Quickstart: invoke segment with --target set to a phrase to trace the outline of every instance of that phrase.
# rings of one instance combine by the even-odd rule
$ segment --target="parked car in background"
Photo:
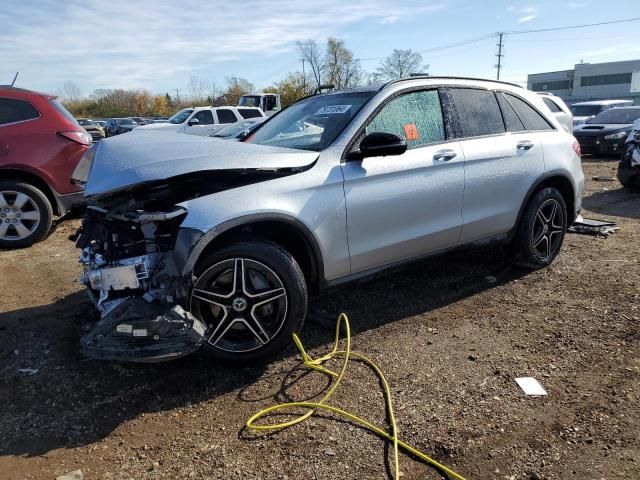
[[[640,116],[640,106],[628,106],[626,107],[618,107],[605,110],[589,120],[585,123],[574,128],[574,135],[580,144],[582,154],[620,155],[624,148],[626,139],[633,129],[633,124]]]
[[[580,209],[584,182],[578,144],[544,105],[541,97],[519,86],[495,81],[441,77],[415,77],[390,83],[305,97],[269,119],[242,143],[176,135],[149,135],[142,149],[136,133],[100,143],[93,157],[83,161],[76,181],[86,182],[86,193],[95,208],[86,215],[77,243],[85,270],[83,280],[102,315],[81,340],[85,354],[97,358],[149,361],[185,355],[206,344],[214,356],[233,362],[268,360],[282,350],[303,326],[310,293],[470,243],[500,241],[511,244],[518,264],[530,269],[548,266],[560,251],[564,236]]]
[[[104,129],[106,125],[106,120],[98,120],[94,119],[93,122]]]
[[[137,131],[143,132],[156,131],[169,131],[193,135],[206,136],[210,136],[225,126],[249,118],[267,118],[262,109],[251,107],[225,107],[202,107],[186,108],[181,110],[171,117],[167,122],[147,125],[138,128]]]
[[[238,106],[243,107],[256,107],[261,109],[267,116],[271,116],[281,110],[281,100],[279,94],[269,93],[256,93],[254,94],[245,94],[240,97]]]
[[[551,93],[545,92],[536,92],[542,97],[543,101],[567,132],[572,134],[573,128],[573,116],[570,109],[560,97]]]
[[[634,122],[632,133],[627,137],[618,169],[618,178],[622,185],[627,188],[640,188],[640,118]]]
[[[95,122],[89,119],[81,118],[77,121],[92,137],[93,141],[97,141],[105,138],[105,132],[104,128],[99,125]]]
[[[140,117],[131,117],[131,119],[137,123],[139,125],[145,125],[149,123],[147,119]]]
[[[610,108],[634,105],[632,100],[599,100],[597,101],[591,101],[575,103],[570,107],[573,117],[573,126],[580,125],[602,112]]]
[[[240,141],[249,136],[251,132],[267,119],[267,117],[261,117],[257,118],[252,118],[240,121],[229,125],[219,130],[211,135],[212,137],[222,139],[232,139]]]
[[[68,212],[72,206],[83,203],[81,188],[71,182],[71,174],[93,139],[54,96],[12,87],[0,87],[0,248],[26,247],[42,239],[50,230],[54,216],[61,216]]]
[[[132,118],[112,118],[106,121],[105,129],[106,137],[109,137],[129,132],[139,126]]]

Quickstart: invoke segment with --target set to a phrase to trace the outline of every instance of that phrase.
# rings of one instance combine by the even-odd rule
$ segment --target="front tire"
[[[523,268],[537,269],[545,267],[552,263],[559,252],[562,245],[567,227],[567,212],[565,200],[560,192],[556,188],[548,187],[536,192],[527,204],[517,229],[514,245],[515,251],[515,263]]]
[[[28,247],[44,238],[50,230],[53,219],[53,210],[50,202],[41,190],[29,184],[15,181],[1,181],[0,186],[0,248],[17,248]]]
[[[288,345],[293,334],[301,330],[307,311],[308,294],[304,276],[294,257],[276,244],[257,239],[240,241],[209,254],[196,265],[194,286],[191,292],[189,308],[192,314],[204,322],[207,327],[205,343],[213,356],[221,360],[237,363],[265,362],[274,357]]]

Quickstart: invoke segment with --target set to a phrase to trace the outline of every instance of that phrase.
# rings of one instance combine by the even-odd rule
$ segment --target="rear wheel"
[[[207,325],[206,344],[215,358],[239,363],[265,361],[275,356],[288,345],[294,332],[299,332],[303,324],[307,308],[307,291],[304,275],[293,256],[273,243],[260,240],[239,242],[214,252],[199,262],[195,273],[196,277],[190,299],[190,312]]]
[[[53,218],[52,206],[43,192],[30,184],[12,181],[2,181],[0,185],[0,248],[12,248],[27,247],[40,240],[48,233],[51,227]]]
[[[514,244],[517,264],[524,267],[536,269],[544,267],[552,263],[561,248],[567,227],[567,217],[566,204],[561,193],[556,188],[546,187],[535,193],[526,206],[518,228]]]

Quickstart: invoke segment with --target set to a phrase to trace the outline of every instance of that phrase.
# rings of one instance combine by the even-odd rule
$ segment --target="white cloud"
[[[536,18],[537,16],[537,14],[532,14],[519,18],[517,21],[519,24],[528,22]]]
[[[236,61],[245,66],[252,59],[264,60],[284,51],[294,51],[296,41],[312,38],[322,41],[329,35],[341,35],[345,29],[358,23],[392,21],[408,15],[427,14],[445,8],[440,4],[427,4],[417,8],[407,0],[362,0],[356,3],[339,0],[325,0],[320,9],[317,2],[301,2],[297,0],[246,0],[240,4],[228,1],[183,0],[179,2],[158,2],[154,0],[29,0],[2,0],[4,7],[0,11],[0,74],[20,70],[22,79],[32,78],[39,87],[50,89],[70,78],[83,88],[153,88],[165,79],[188,78],[189,74],[205,72],[218,78],[235,72],[215,71],[220,62]],[[256,77],[266,73],[257,69]],[[298,57],[292,53],[293,63]]]
[[[399,17],[395,15],[391,15],[382,19],[379,23],[382,24],[389,24],[394,23],[398,21],[400,17]]]
[[[512,5],[506,8],[508,9],[505,10],[510,11],[514,11],[515,9],[516,8]]]
[[[581,8],[586,6],[586,4],[584,3],[572,2],[567,5],[571,8]]]
[[[523,11],[521,12],[529,14],[534,13],[538,10],[534,7],[528,7],[521,10]]]

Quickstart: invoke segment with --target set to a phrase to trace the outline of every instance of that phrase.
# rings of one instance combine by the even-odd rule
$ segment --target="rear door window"
[[[509,102],[513,107],[527,130],[551,130],[553,129],[551,125],[544,117],[525,101],[514,95],[508,93],[504,93]]]
[[[367,126],[366,133],[379,132],[392,133],[406,139],[408,150],[445,140],[445,130],[439,94],[437,90],[413,92],[401,95],[389,101],[377,114]]]
[[[218,109],[217,112],[218,119],[219,123],[224,124],[234,123],[238,120],[232,110],[226,109]]]
[[[209,125],[214,123],[214,121],[212,113],[210,110],[203,110],[198,112],[193,116],[192,120],[197,118],[198,122],[198,125]]]
[[[34,119],[39,118],[39,113],[32,104],[24,100],[9,98],[0,98],[0,125],[9,124]]]
[[[514,109],[502,93],[497,93],[498,102],[501,109],[507,131],[510,132],[517,132],[526,130],[523,123],[519,118]]]
[[[452,88],[449,89],[455,109],[457,110],[463,137],[474,137],[500,134],[505,133],[505,128],[499,106],[493,91],[467,88]]]

